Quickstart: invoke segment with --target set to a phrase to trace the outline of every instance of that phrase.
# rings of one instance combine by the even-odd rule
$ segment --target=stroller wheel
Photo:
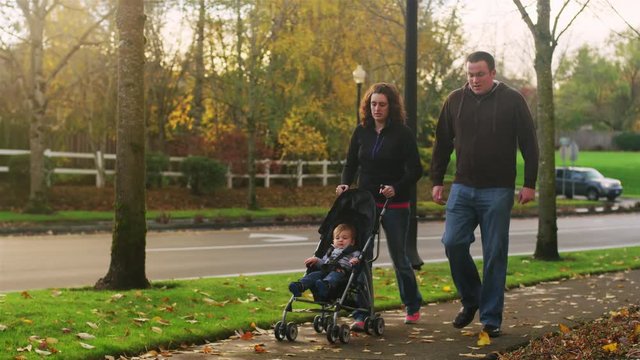
[[[341,326],[340,327],[339,334],[339,338],[341,342],[345,344],[349,343],[350,337],[350,329],[348,325],[344,324]]]
[[[381,317],[377,317],[373,322],[373,330],[376,335],[379,336],[383,335],[385,327],[385,323],[383,318]]]
[[[298,333],[298,329],[297,325],[293,322],[289,322],[286,326],[286,338],[290,341],[294,341],[297,337]]]
[[[337,341],[339,337],[340,327],[331,323],[327,329],[326,336],[328,341],[332,344],[333,344]]]
[[[313,327],[317,334],[318,333],[322,333],[323,329],[323,320],[321,316],[320,315],[316,315],[313,320]]]
[[[285,325],[282,321],[278,321],[275,325],[274,328],[274,332],[275,338],[279,341],[285,340],[284,339],[286,330]]]
[[[374,334],[372,333],[373,327],[371,318],[367,317],[366,317],[364,321],[364,330],[366,334],[370,335]]]
[[[331,316],[325,316],[322,321],[322,326],[325,331],[329,331],[327,330],[330,329],[333,323]]]

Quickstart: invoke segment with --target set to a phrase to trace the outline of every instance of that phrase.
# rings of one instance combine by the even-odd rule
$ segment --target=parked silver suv
[[[605,177],[595,169],[583,167],[572,167],[560,168],[556,168],[556,194],[564,194],[566,198],[571,198],[575,195],[581,195],[585,196],[590,200],[597,200],[601,197],[606,197],[609,201],[613,201],[622,194],[623,189],[620,180]]]

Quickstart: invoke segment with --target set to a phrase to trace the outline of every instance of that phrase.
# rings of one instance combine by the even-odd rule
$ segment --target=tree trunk
[[[553,51],[550,40],[542,38],[536,41],[536,51],[535,68],[537,79],[538,107],[537,105],[538,139],[540,152],[539,175],[539,210],[538,233],[534,257],[543,260],[559,260],[558,248],[555,179],[555,122],[553,96],[552,59]]]
[[[538,139],[540,152],[539,175],[539,216],[537,241],[534,257],[543,260],[558,260],[557,223],[555,184],[555,122],[553,98],[553,86],[552,61],[556,40],[551,34],[550,25],[550,0],[538,0],[537,10],[538,14],[538,21],[535,27],[534,37],[536,52],[534,67],[536,72],[538,101],[537,113],[538,127]]]
[[[46,146],[46,132],[45,115],[47,103],[46,98],[46,79],[43,73],[44,53],[43,38],[46,13],[45,4],[32,3],[33,8],[31,13],[25,12],[25,16],[28,20],[30,33],[31,47],[31,68],[29,74],[29,105],[30,127],[29,132],[30,154],[30,186],[29,201],[25,211],[29,213],[48,213],[52,211],[48,204],[47,189],[45,181],[45,162],[44,153]]]
[[[94,286],[98,289],[116,289],[121,290],[137,288],[145,288],[150,285],[145,273],[146,222],[145,217],[145,145],[144,108],[144,37],[143,32],[145,19],[143,0],[119,0],[116,22],[119,33],[118,54],[118,80],[117,111],[118,122],[117,135],[115,197],[115,221],[111,252],[111,262],[107,275],[99,280]]]
[[[248,178],[247,210],[257,210],[258,206],[256,194],[256,168],[255,164],[256,156],[255,146],[256,138],[256,126],[253,118],[249,117],[247,120],[248,136],[247,142],[248,150],[247,162]]]
[[[192,109],[191,108],[193,120],[194,132],[197,136],[198,135],[197,131],[201,125],[204,111],[202,102],[203,102],[204,65],[204,30],[206,10],[204,0],[200,0],[199,9],[199,18],[197,24],[197,35],[195,53],[195,80],[193,96]]]

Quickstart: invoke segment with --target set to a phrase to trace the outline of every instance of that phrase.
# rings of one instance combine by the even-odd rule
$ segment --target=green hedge
[[[616,146],[621,150],[626,151],[640,151],[640,133],[626,132],[618,135],[614,137],[613,141]]]
[[[201,156],[190,156],[183,161],[181,165],[181,169],[187,184],[190,188],[192,194],[197,195],[208,194],[212,192],[217,188],[225,184],[227,168],[222,164],[216,160]]]
[[[164,154],[160,153],[146,153],[146,188],[162,188],[166,183],[166,179],[163,177],[162,172],[168,170],[170,161],[168,156]]]

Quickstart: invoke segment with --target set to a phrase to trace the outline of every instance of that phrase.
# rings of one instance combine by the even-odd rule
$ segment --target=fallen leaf
[[[48,356],[52,354],[52,352],[38,349],[35,349],[35,352],[40,355],[44,356]]]
[[[636,324],[635,327],[634,331],[634,335],[640,335],[640,324]]]
[[[90,350],[90,349],[94,349],[95,347],[95,346],[81,342],[80,343],[80,344],[82,348]]]
[[[83,333],[85,332],[76,334],[77,337],[84,340],[95,339],[95,336],[88,333]]]
[[[447,293],[452,291],[451,287],[447,285],[445,286],[443,286],[442,289],[444,292],[448,292]]]
[[[98,325],[92,322],[86,322],[86,324],[90,327],[94,329],[98,329]]]
[[[155,326],[151,328],[152,331],[156,333],[160,334],[164,331],[161,328],[157,327],[155,327]]]
[[[152,351],[149,351],[140,357],[145,358],[149,358],[156,357],[158,356],[158,352],[154,350],[150,350]]]
[[[617,351],[617,343],[612,343],[602,346],[602,349],[608,352],[613,352]]]
[[[210,305],[222,307],[226,305],[229,301],[228,300],[221,302],[219,302],[210,298],[206,297],[208,298],[204,298],[203,301],[204,302]]]
[[[564,334],[569,334],[571,331],[571,329],[567,326],[561,323],[560,322],[559,327],[560,331]]]
[[[51,296],[54,297],[58,297],[62,295],[62,292],[58,290],[52,290],[51,292]]]
[[[264,344],[257,344],[255,345],[254,346],[254,351],[258,353],[263,353],[267,352],[267,351],[264,346]]]
[[[478,358],[483,359],[487,356],[485,354],[481,354],[467,353],[460,353],[459,355],[460,357],[473,358]]]
[[[483,331],[481,331],[478,336],[477,346],[484,346],[492,344],[489,336],[487,332]]]
[[[8,327],[6,325],[0,324],[0,331],[5,331]]]
[[[26,291],[22,291],[21,294],[21,296],[25,299],[30,299],[33,297]]]
[[[21,352],[30,352],[32,349],[33,348],[31,344],[27,345],[26,347],[22,348],[17,348],[16,351]]]
[[[20,320],[25,324],[33,324],[33,321],[32,320],[23,318],[23,319]]]
[[[56,344],[60,341],[56,338],[48,337],[46,339],[46,343],[49,344]]]

